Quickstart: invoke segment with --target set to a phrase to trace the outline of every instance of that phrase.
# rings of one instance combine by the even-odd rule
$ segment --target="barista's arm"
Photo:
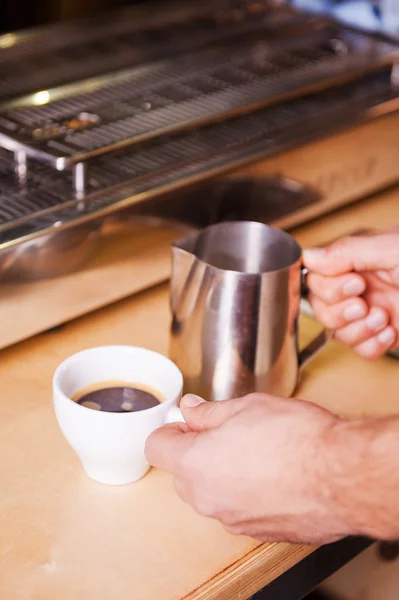
[[[389,539],[399,539],[399,418],[353,422],[345,422],[308,402],[282,399],[263,395],[253,395],[240,399],[221,402],[205,403],[196,397],[188,396],[182,401],[182,410],[187,423],[165,426],[152,434],[147,443],[146,453],[150,463],[174,474],[177,493],[200,514],[217,519],[232,533],[249,535],[264,541],[284,541],[314,543],[325,543],[353,534]]]
[[[337,457],[335,471],[333,477],[337,501],[343,503],[354,527],[354,532],[380,539],[399,539],[399,417],[391,417],[383,419],[339,423],[335,430],[336,436],[333,440],[330,452]]]

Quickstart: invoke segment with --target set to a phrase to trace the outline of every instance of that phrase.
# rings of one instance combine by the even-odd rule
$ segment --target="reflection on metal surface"
[[[33,94],[32,99],[32,105],[37,106],[41,106],[47,104],[50,100],[50,95],[49,91],[40,91]]]
[[[8,34],[1,35],[0,38],[0,48],[5,49],[10,48],[14,45],[16,44],[17,40],[18,39],[16,34],[14,33],[6,33]]]
[[[30,281],[46,279],[61,276],[81,269],[94,253],[100,240],[100,227],[96,222],[84,225],[77,226],[70,230],[64,230],[58,231],[59,227],[55,226],[54,232],[22,243],[16,247],[3,250],[0,254],[0,283],[9,282],[22,283]]]

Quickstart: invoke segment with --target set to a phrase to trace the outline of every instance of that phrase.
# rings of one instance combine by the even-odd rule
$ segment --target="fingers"
[[[145,447],[145,455],[148,462],[153,466],[172,473],[178,473],[182,466],[182,462],[184,457],[195,441],[197,434],[193,432],[187,432],[184,424],[178,423],[173,423],[162,427],[156,430],[148,437]]]
[[[312,294],[321,300],[328,304],[334,304],[343,300],[349,297],[359,296],[364,293],[366,287],[366,283],[364,279],[361,275],[350,273],[335,277],[326,277],[317,273],[310,272],[307,278],[307,285]]]
[[[352,298],[330,305],[316,297],[312,292],[309,296],[309,300],[316,318],[326,327],[329,329],[337,329],[346,325],[351,322],[365,318],[368,313],[368,307],[366,302],[361,298]]]
[[[354,347],[357,354],[366,359],[371,360],[375,360],[383,355],[395,344],[396,338],[396,330],[392,327],[386,327],[381,333]]]
[[[303,257],[305,266],[310,270],[326,276],[337,276],[352,271],[361,271],[383,269],[393,269],[399,266],[399,232],[391,231],[385,233],[368,236],[361,236],[345,237],[326,248],[305,249]]]
[[[367,317],[351,323],[335,330],[334,335],[335,339],[349,346],[357,346],[377,335],[377,333],[382,332],[387,327],[389,320],[388,312],[378,307],[372,307]]]
[[[199,433],[219,426],[232,416],[243,409],[248,402],[245,398],[215,402],[207,402],[198,396],[188,395],[181,400],[181,409],[186,423],[175,423],[163,426],[152,433],[147,440],[145,448],[145,455],[150,464],[163,470],[176,474],[184,472],[184,467],[188,453],[193,447]]]
[[[313,293],[308,296],[316,318],[329,329],[334,329],[334,337],[339,341],[354,348],[358,355],[369,360],[374,360],[386,353],[388,349],[394,346],[396,339],[395,329],[389,325],[389,316],[387,311],[380,307],[374,306],[368,311],[367,303],[361,298],[352,298],[330,305],[317,297]]]
[[[180,406],[185,420],[190,429],[197,432],[204,431],[218,427],[234,415],[241,411],[248,402],[243,398],[231,400],[218,401],[208,402],[197,396],[189,394],[183,398]]]

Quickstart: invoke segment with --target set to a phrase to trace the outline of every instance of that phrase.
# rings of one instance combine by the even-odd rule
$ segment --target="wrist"
[[[384,419],[378,420],[366,419],[357,421],[338,420],[331,431],[327,446],[325,466],[329,479],[328,489],[332,507],[342,521],[347,535],[361,535],[382,539],[390,539],[399,537],[399,528],[392,520],[389,505],[395,502],[395,496],[397,492],[398,476],[392,477],[388,471],[391,464],[389,437],[393,434],[388,421]]]

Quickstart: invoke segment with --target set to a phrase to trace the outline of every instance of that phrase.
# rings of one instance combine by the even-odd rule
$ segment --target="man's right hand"
[[[316,317],[325,326],[334,330],[336,339],[352,347],[361,356],[368,359],[376,359],[392,348],[399,347],[399,229],[383,233],[342,238],[326,248],[304,250],[304,263],[309,271],[307,283],[310,291],[309,299]]]

